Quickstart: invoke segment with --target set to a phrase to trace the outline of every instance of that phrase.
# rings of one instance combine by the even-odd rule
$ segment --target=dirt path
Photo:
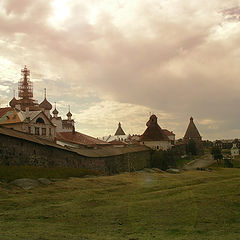
[[[193,170],[197,168],[204,168],[208,167],[214,163],[216,162],[212,157],[212,155],[208,153],[209,154],[206,154],[202,156],[197,159],[196,159],[191,162],[190,162],[183,167],[183,169],[188,170]]]

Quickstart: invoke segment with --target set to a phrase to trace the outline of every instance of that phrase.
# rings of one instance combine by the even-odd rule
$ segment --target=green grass
[[[217,169],[212,172],[196,171],[191,171],[175,174],[127,173],[108,177],[86,178],[73,179],[55,182],[54,185],[38,187],[32,190],[24,190],[4,184],[0,185],[0,239],[7,240],[57,240],[65,239],[78,240],[137,240],[167,239],[192,240],[198,239],[205,240],[240,240],[240,169]]]
[[[41,178],[48,178],[52,179],[56,178],[60,178],[62,179],[72,177],[82,177],[86,175],[99,175],[100,173],[96,171],[83,169],[69,168],[56,168],[58,167],[52,168],[33,167],[31,166],[8,166],[0,165],[0,180],[3,180],[8,182],[19,178],[30,178],[34,179]]]
[[[190,162],[194,160],[196,158],[193,157],[189,158],[191,157],[186,157],[188,158],[178,159],[176,161],[176,167],[180,169],[182,169],[184,166],[185,165]]]

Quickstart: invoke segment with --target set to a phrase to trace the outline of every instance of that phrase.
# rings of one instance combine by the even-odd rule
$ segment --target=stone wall
[[[149,150],[139,151],[133,152],[110,156],[98,157],[90,157],[82,155],[73,151],[69,150],[59,147],[48,145],[44,145],[39,143],[1,134],[0,135],[0,164],[7,165],[26,165],[46,167],[59,167],[80,168],[84,168],[89,169],[98,170],[105,174],[113,174],[128,171],[135,170],[139,170],[149,166],[151,157],[151,151]]]

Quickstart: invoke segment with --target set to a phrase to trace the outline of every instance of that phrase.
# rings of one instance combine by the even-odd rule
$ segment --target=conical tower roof
[[[140,141],[169,141],[169,139],[161,128],[158,124],[156,115],[151,115],[150,119],[149,120],[146,125],[147,125],[147,128],[140,138]]]
[[[191,116],[190,121],[190,122],[186,131],[184,138],[186,140],[193,139],[197,140],[201,140],[202,138],[198,130],[193,121],[193,119]]]
[[[117,132],[116,130],[115,136],[122,135],[126,135],[121,126],[121,124],[119,121]]]

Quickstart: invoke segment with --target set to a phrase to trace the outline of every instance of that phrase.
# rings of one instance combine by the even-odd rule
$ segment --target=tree
[[[223,158],[222,152],[220,148],[218,146],[214,146],[211,151],[211,153],[213,156],[214,160],[217,160],[218,166],[220,162]]]
[[[197,155],[197,149],[196,144],[194,140],[190,139],[186,146],[186,153],[189,154],[193,155]]]

